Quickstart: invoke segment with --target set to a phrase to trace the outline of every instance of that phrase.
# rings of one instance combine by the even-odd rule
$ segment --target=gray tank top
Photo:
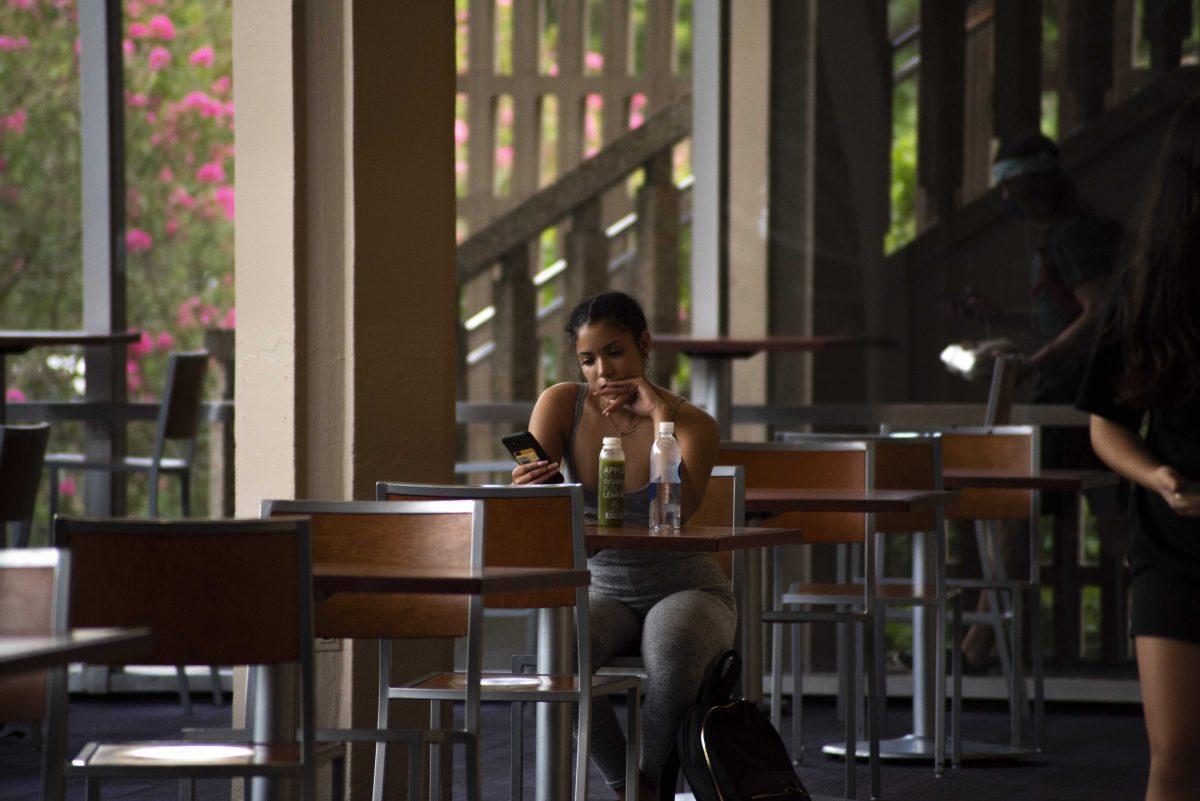
[[[714,593],[734,608],[734,600],[728,578],[721,567],[709,554],[659,550],[603,549],[588,557],[592,591],[616,598],[639,614],[644,614],[659,600],[677,592],[693,589]],[[566,443],[563,459],[567,481],[579,482],[573,454],[574,439],[586,400],[586,383],[580,383],[572,427]],[[649,485],[625,494],[625,517],[627,521],[645,523],[649,516]],[[585,515],[589,522],[595,522],[597,511],[597,490],[583,487]]]

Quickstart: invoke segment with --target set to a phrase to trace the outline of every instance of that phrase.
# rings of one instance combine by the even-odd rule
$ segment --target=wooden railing
[[[542,361],[541,340],[530,327],[551,319],[587,296],[615,287],[631,290],[642,302],[654,331],[675,331],[678,325],[680,245],[684,195],[691,181],[674,182],[672,149],[690,134],[692,115],[691,97],[684,97],[656,114],[509,211],[501,215],[458,245],[457,268],[460,287],[493,271],[490,303],[480,309],[469,309],[463,321],[463,387],[469,385],[465,371],[486,363],[490,368],[490,397],[494,400],[536,398]],[[642,179],[636,195],[635,210],[610,225],[603,225],[604,194],[640,171]],[[539,245],[544,231],[568,223],[564,257],[543,267]],[[558,376],[575,375],[575,358],[560,347],[554,373]],[[615,242],[632,236],[635,245],[614,255]],[[539,307],[539,292],[550,296]],[[660,374],[669,369],[660,361]]]

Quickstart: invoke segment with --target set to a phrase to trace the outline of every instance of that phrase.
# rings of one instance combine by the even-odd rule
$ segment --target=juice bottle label
[[[623,460],[601,459],[600,464],[597,523],[603,526],[619,526],[623,525],[625,472],[625,464]]]

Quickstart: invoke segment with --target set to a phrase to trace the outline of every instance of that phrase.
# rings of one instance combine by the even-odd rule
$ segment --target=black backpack
[[[694,706],[686,713],[677,735],[678,760],[697,801],[812,801],[794,770],[783,741],[768,719],[753,702],[746,699],[732,700],[732,690],[740,673],[740,657],[736,651],[728,650],[708,667]]]

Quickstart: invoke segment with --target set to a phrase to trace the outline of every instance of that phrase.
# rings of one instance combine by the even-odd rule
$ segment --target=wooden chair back
[[[583,508],[581,488],[577,485],[498,486],[471,486],[377,482],[377,499],[384,502],[426,500],[477,500],[483,502],[484,564],[490,567],[536,567],[586,569],[586,555],[583,543]],[[573,606],[576,602],[576,591],[571,588],[554,589],[490,595],[485,599],[485,609],[517,609]]]
[[[50,427],[44,424],[24,426],[6,425],[0,427],[0,518],[0,535],[3,535],[3,523],[30,520],[33,516],[37,492],[42,471]]]
[[[713,526],[741,526],[745,525],[744,510],[744,499],[745,481],[744,470],[740,465],[714,466],[704,496],[699,507],[688,521],[689,524]],[[717,562],[721,565],[727,576],[733,577],[732,554],[728,552],[713,554]]]
[[[174,353],[169,356],[167,381],[159,411],[157,439],[161,441],[168,440],[191,440],[196,437],[200,418],[200,407],[209,358],[207,350]]]
[[[155,636],[152,648],[138,657],[139,663],[162,665],[201,664],[264,664],[300,662],[307,673],[312,641],[311,590],[308,520],[296,518],[269,520],[186,520],[78,519],[58,517],[54,527],[55,544],[72,552],[70,624],[74,627],[149,627]]]
[[[1031,471],[1038,467],[1038,437],[1036,428],[1029,426],[999,426],[993,427],[950,429],[942,432],[943,469],[970,469]],[[986,489],[969,488],[961,491],[960,498],[945,510],[948,519],[1011,519],[1028,520],[1031,514],[1031,505],[1034,501],[1034,492],[1025,490]]]
[[[868,447],[859,441],[792,443],[748,443],[722,442],[717,460],[721,465],[740,465],[745,469],[745,489],[866,489],[870,487],[867,460]],[[801,528],[808,542],[861,543],[864,538],[863,514],[794,512],[782,514],[772,520],[772,524]]]
[[[0,550],[0,635],[42,635],[65,631],[67,625],[69,566],[69,554],[56,548]],[[10,722],[30,722],[44,719],[47,713],[50,671],[41,670],[23,674],[0,678],[0,719]]]
[[[481,511],[476,504],[412,503],[395,504],[355,501],[264,500],[261,513],[264,519],[284,515],[306,515],[310,519],[313,562],[445,568],[469,568],[477,565],[475,549],[481,546]],[[465,636],[468,632],[468,597],[447,595],[342,593],[325,598],[315,608],[315,628],[317,637],[398,639]]]

